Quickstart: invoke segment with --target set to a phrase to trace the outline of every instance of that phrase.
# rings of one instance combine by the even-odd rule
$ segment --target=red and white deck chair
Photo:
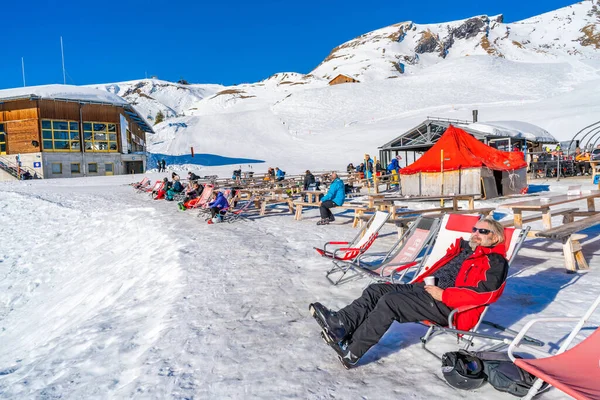
[[[254,196],[251,196],[250,198],[244,201],[242,205],[235,209],[231,208],[228,211],[225,215],[223,215],[222,221],[225,222],[232,223],[239,220],[250,220],[244,214],[250,206],[254,204]]]
[[[206,184],[199,197],[190,200],[184,204],[187,209],[195,209],[203,206],[209,202],[212,195],[213,189],[213,185]]]
[[[198,216],[202,215],[206,217],[210,212],[210,207],[209,209],[208,205],[210,202],[210,197],[209,197],[205,204],[200,207],[198,207],[199,211],[199,212]],[[233,190],[229,189],[225,189],[221,191],[223,195],[227,201],[231,207],[231,203]],[[230,209],[228,208],[225,210],[227,211]],[[213,192],[214,194],[214,189]]]
[[[150,183],[150,179],[148,177],[144,177],[140,182],[136,182],[131,184],[134,188],[136,190],[139,192],[141,192],[145,190]]]
[[[484,304],[475,304],[454,309],[449,315],[447,326],[441,326],[429,321],[422,321],[429,328],[426,334],[421,338],[422,346],[425,350],[438,357],[426,347],[429,341],[438,333],[448,333],[456,335],[458,339],[465,342],[465,349],[472,345],[474,337],[479,337],[501,342],[498,347],[509,344],[516,332],[494,323],[483,320],[489,305],[496,301],[501,295],[506,285],[506,281],[494,293],[489,302]],[[481,215],[447,214],[443,219],[436,240],[435,245],[420,271],[416,274],[410,283],[415,283],[428,274],[428,270],[446,254],[448,248],[459,238],[468,239],[472,233],[472,228],[480,219]],[[519,229],[510,227],[504,229],[505,238],[506,256],[509,266],[511,264],[526,238],[529,227]],[[510,337],[479,333],[476,331],[482,323],[489,325],[513,336]],[[468,329],[460,330],[455,328],[456,318],[463,318],[463,321],[468,319],[472,325]],[[469,320],[469,312],[478,308],[484,308],[478,320]],[[542,343],[527,336],[526,340],[531,344],[540,346]]]
[[[600,399],[600,328],[596,327],[593,333],[573,347],[568,348],[594,312],[600,305],[600,296],[598,296],[592,305],[581,318],[541,318],[532,320],[525,325],[511,343],[508,349],[508,355],[517,366],[539,378],[534,383],[528,393],[523,399],[532,399],[538,392],[545,382],[576,399]],[[578,322],[555,354],[550,355],[530,346],[522,346],[527,348],[527,352],[535,353],[545,358],[530,359],[516,358],[514,354],[515,349],[521,349],[521,343],[527,332],[534,324],[541,322]]]
[[[315,247],[315,250],[322,256],[334,260],[345,261],[352,260],[366,251],[372,244],[377,237],[380,230],[389,218],[390,214],[386,212],[377,211],[361,229],[355,237],[350,241],[333,241],[325,243],[322,249]],[[330,273],[336,272],[337,268],[335,267],[326,274],[331,283],[335,284],[329,277]]]
[[[162,180],[158,180],[152,185],[151,186],[149,185],[145,187],[138,189],[138,193],[150,193],[150,194],[156,191],[162,186],[163,182]]]
[[[367,277],[374,281],[383,282],[392,282],[392,275],[401,267],[407,268],[400,272],[403,276],[395,278],[401,280],[411,266],[417,269],[425,260],[432,246],[439,228],[440,222],[439,218],[434,218],[421,216],[413,222],[399,240],[395,242],[387,253],[366,252],[350,261],[339,261],[335,263],[338,270],[333,269],[328,272],[328,276],[337,272],[343,274],[334,282],[330,279],[335,285],[347,282],[355,278]]]

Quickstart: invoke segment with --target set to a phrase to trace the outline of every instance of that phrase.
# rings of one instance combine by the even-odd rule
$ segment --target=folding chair
[[[429,327],[427,332],[421,339],[423,349],[439,358],[440,357],[427,348],[427,344],[436,334],[443,333],[455,334],[457,339],[465,342],[465,349],[471,346],[475,337],[484,338],[502,342],[493,348],[509,344],[512,338],[476,332],[482,323],[515,336],[517,332],[494,323],[483,320],[489,305],[497,301],[503,292],[506,282],[504,282],[499,289],[491,293],[487,303],[481,304],[475,304],[454,309],[449,315],[447,326],[443,326],[427,321],[422,322]],[[411,283],[419,281],[428,274],[428,270],[445,255],[448,248],[459,238],[468,239],[472,233],[471,229],[482,216],[476,215],[447,214],[444,218],[434,246],[423,267],[415,276]],[[509,267],[526,238],[530,228],[520,229],[510,227],[504,229],[505,239],[506,257]],[[462,330],[456,328],[456,322],[459,318],[467,328]],[[526,339],[530,344],[543,345],[540,341],[527,337]]]
[[[567,349],[600,304],[600,296],[598,296],[592,305],[581,318],[539,318],[528,322],[513,340],[508,349],[508,354],[512,361],[519,367],[538,378],[524,398],[528,400],[533,398],[541,388],[544,382],[551,385],[576,399],[600,399],[600,385],[598,381],[599,374],[600,346],[600,328],[596,328],[594,332],[580,343],[571,348]],[[517,359],[513,354],[516,348],[520,348],[521,342],[530,328],[538,322],[568,322],[575,321],[578,322],[555,354],[545,358],[531,359]],[[527,345],[527,350],[542,356],[549,355]]]
[[[243,215],[247,210],[254,202],[254,196],[253,196],[246,200],[242,206],[235,210],[230,210],[222,217],[222,221],[225,222],[232,223],[239,220],[250,220]]]
[[[401,280],[411,266],[418,269],[425,259],[430,250],[439,228],[440,220],[436,218],[420,217],[411,224],[409,228],[387,253],[372,253],[366,252],[351,261],[334,261],[335,267],[328,272],[328,276],[338,272],[342,274],[335,284],[341,284],[356,278],[366,277],[379,282],[390,282],[394,279],[393,274],[401,267],[408,267],[401,272],[402,276],[397,278]],[[349,272],[353,273],[346,276]]]
[[[138,189],[138,193],[140,193],[144,192],[152,194],[153,192],[157,191],[162,187],[163,183],[163,181],[161,180],[157,180],[154,185],[150,186],[148,186]]]
[[[144,177],[140,182],[132,183],[131,186],[132,186],[138,191],[143,191],[150,183],[150,181],[148,177]]]
[[[185,204],[186,209],[195,209],[203,206],[208,203],[209,200],[212,195],[213,189],[212,185],[206,184],[200,196],[194,199],[192,199]]]
[[[315,247],[315,249],[321,256],[337,260],[341,260],[344,261],[354,259],[368,249],[377,237],[378,233],[381,228],[389,218],[390,214],[386,212],[377,211],[369,220],[366,224],[350,242],[342,241],[329,242],[325,243],[322,249]],[[342,246],[344,245],[347,247],[338,247],[328,251],[327,246]]]

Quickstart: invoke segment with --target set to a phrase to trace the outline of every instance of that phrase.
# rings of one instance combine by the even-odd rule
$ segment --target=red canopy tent
[[[480,193],[482,185],[486,188],[488,193],[483,193],[489,198],[504,194],[519,193],[527,186],[526,177],[526,169],[527,165],[522,152],[508,152],[500,151],[481,142],[463,130],[450,125],[445,132],[434,145],[415,162],[399,171],[402,181],[402,193],[406,195],[431,195],[468,193],[473,194]]]
[[[521,169],[527,166],[522,152],[506,152],[495,149],[481,142],[463,130],[451,125],[432,147],[415,162],[399,171],[400,175],[409,175],[421,172],[441,172],[442,161],[441,156],[443,149],[443,171],[450,171],[468,168],[475,168],[485,166],[492,170],[505,171]]]

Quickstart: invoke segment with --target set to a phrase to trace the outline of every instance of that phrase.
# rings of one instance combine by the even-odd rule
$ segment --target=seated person
[[[191,183],[191,181],[196,181],[200,179],[200,177],[191,171],[189,171],[188,174],[188,179]]]
[[[321,220],[316,225],[324,225],[335,220],[335,218],[330,210],[332,208],[338,206],[342,206],[345,200],[345,186],[342,180],[338,176],[334,170],[331,175],[332,182],[326,195],[321,200],[320,210]]]
[[[416,322],[426,320],[445,326],[450,312],[456,307],[488,304],[497,300],[501,294],[500,289],[507,277],[508,263],[505,257],[504,232],[502,225],[492,219],[484,219],[476,223],[469,241],[458,239],[447,251],[446,255],[433,265],[412,284],[392,284],[382,283],[372,284],[365,289],[362,296],[337,312],[331,311],[319,303],[314,303],[309,306],[310,312],[323,329],[323,336],[336,352],[343,365],[347,368],[353,368],[362,356],[381,339],[393,322]],[[473,327],[483,311],[481,306],[461,313],[456,320],[457,329],[467,330]],[[436,275],[437,285],[423,285],[423,278]]]
[[[170,182],[169,181],[167,177],[166,176],[163,180],[163,184],[161,188],[157,191],[152,193],[154,197],[154,199],[164,199],[166,194],[169,189],[171,189],[172,183]]]
[[[184,210],[188,208],[192,208],[197,202],[203,190],[203,186],[197,182],[192,183],[192,189],[186,193],[186,195],[182,201],[178,203],[178,207],[182,210]]]
[[[229,207],[228,201],[225,197],[222,192],[218,191],[216,194],[215,198],[212,202],[207,205],[210,207],[211,216],[209,220],[208,219],[208,224],[218,223],[222,221],[222,217],[226,212]]]
[[[285,172],[281,170],[277,167],[276,166],[275,171],[276,181],[282,181],[285,177]]]

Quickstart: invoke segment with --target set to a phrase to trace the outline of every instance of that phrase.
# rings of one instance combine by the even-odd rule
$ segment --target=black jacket
[[[308,190],[308,186],[311,184],[315,183],[315,178],[313,174],[311,172],[310,174],[306,174],[304,177],[303,189],[306,190]]]

